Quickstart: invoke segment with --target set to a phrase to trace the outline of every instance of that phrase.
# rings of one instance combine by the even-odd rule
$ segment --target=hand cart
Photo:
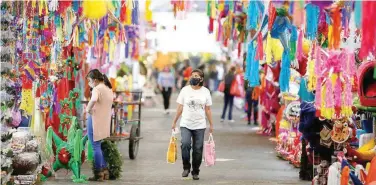
[[[116,96],[112,107],[112,114],[110,130],[110,137],[105,139],[113,142],[117,142],[125,140],[129,140],[129,147],[128,151],[130,159],[135,159],[138,153],[139,142],[142,138],[140,134],[141,132],[141,109],[142,101],[141,103],[142,94],[141,90],[130,91],[114,92]],[[123,133],[128,129],[129,134]],[[81,102],[87,104],[89,101],[83,101]],[[134,112],[137,113],[136,116],[132,116]]]

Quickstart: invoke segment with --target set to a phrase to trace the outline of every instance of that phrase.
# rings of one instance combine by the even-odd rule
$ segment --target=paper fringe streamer
[[[279,78],[280,88],[282,92],[288,92],[289,90],[290,71],[290,67],[291,63],[289,53],[287,50],[284,50],[282,58],[281,73]]]
[[[359,53],[359,57],[362,59],[366,58],[371,52],[375,57],[376,53],[376,24],[374,24],[375,19],[376,15],[376,3],[372,1],[362,1],[362,12],[364,16],[362,16],[362,28],[361,30],[362,34],[361,47]]]
[[[320,13],[319,7],[310,3],[306,5],[306,35],[307,39],[312,40],[316,39],[318,27],[319,11]]]
[[[329,48],[330,49],[338,49],[340,45],[341,38],[340,37],[342,27],[341,26],[341,15],[340,10],[334,10],[334,12],[332,12],[332,18],[333,22],[331,26],[331,34],[328,34]]]

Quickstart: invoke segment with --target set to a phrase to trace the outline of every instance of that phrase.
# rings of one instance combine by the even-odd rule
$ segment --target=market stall
[[[134,70],[127,74],[134,78],[130,80],[131,86],[136,86],[139,81],[135,72],[139,57],[142,53],[141,38],[139,32],[142,27],[152,21],[152,14],[150,8],[150,0],[142,4],[134,0],[104,1],[53,1],[1,1],[1,101],[1,135],[2,149],[1,154],[2,168],[1,183],[31,184],[41,180],[46,180],[57,170],[64,168],[73,171],[72,181],[77,182],[86,182],[86,177],[80,169],[83,162],[92,160],[91,148],[87,144],[84,107],[80,102],[88,97],[87,72],[96,68],[111,77],[114,84],[120,64],[125,65]],[[121,169],[120,153],[108,161],[116,164],[114,179],[119,178]],[[106,148],[118,152],[116,146],[109,143],[104,144]],[[132,104],[126,112],[132,116],[134,109]],[[141,8],[146,15],[141,17]],[[135,129],[130,129],[133,134]],[[139,137],[139,128],[137,131]]]

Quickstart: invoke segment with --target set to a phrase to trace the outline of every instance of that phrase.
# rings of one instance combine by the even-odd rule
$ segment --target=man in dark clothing
[[[235,79],[235,72],[236,68],[233,66],[232,68],[231,66],[229,73],[225,76],[224,81],[225,86],[224,91],[224,106],[221,118],[221,122],[223,122],[224,121],[226,112],[227,106],[229,106],[229,110],[228,119],[230,122],[234,122],[234,120],[232,118],[232,111],[233,107],[234,97],[230,92],[231,92],[231,86],[233,82]]]

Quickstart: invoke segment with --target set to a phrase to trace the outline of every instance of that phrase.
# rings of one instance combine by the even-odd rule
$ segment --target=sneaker
[[[195,174],[193,174],[192,177],[193,180],[199,180],[199,175]]]
[[[234,120],[229,120],[230,123],[234,123],[236,121]]]
[[[220,122],[224,122],[224,119],[221,119]]]
[[[190,172],[189,170],[184,170],[182,174],[182,177],[188,177],[188,176]]]

